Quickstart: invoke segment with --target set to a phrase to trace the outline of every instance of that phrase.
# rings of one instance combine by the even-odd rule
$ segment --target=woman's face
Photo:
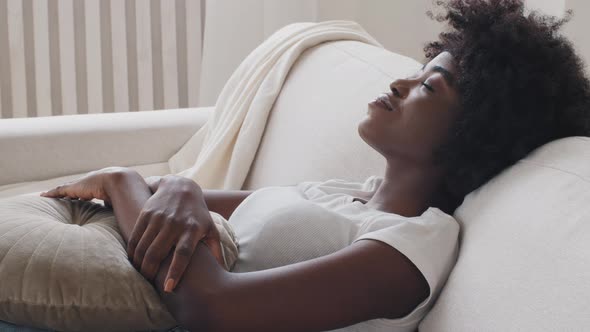
[[[455,87],[454,79],[456,71],[453,58],[449,52],[443,52],[427,64],[410,78],[396,80],[390,84],[390,92],[381,95],[368,104],[367,116],[361,121],[358,127],[358,132],[362,139],[388,159],[397,159],[402,158],[421,163],[426,162],[431,162],[433,149],[437,147],[446,139],[451,126],[459,109],[459,96]]]

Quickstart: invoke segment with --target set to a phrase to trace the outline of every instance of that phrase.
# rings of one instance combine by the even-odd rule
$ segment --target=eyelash
[[[431,87],[433,86],[431,86],[424,81],[425,82],[420,83],[431,92],[434,92],[434,89]]]

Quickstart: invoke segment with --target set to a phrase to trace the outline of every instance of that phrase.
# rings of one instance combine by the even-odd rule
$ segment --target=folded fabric
[[[241,189],[253,161],[264,130],[269,113],[291,67],[305,50],[324,42],[340,40],[355,40],[382,47],[379,43],[356,23],[349,21],[328,21],[319,23],[297,23],[286,26],[273,34],[250,54],[240,65],[232,75],[222,90],[217,100],[214,112],[205,125],[174,155],[169,160],[170,172],[193,179],[202,187],[208,189]]]

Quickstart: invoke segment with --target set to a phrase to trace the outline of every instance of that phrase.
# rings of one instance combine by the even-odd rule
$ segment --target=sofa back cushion
[[[477,190],[468,195],[454,215],[462,226],[459,257],[436,304],[420,325],[420,331],[576,331],[589,330],[590,323],[590,137],[570,137],[546,144]]]
[[[289,185],[304,181],[318,181],[333,178],[341,178],[351,180],[363,180],[369,176],[382,174],[385,168],[385,159],[364,142],[358,134],[358,124],[366,116],[367,106],[379,93],[389,91],[389,84],[395,79],[405,77],[417,71],[421,66],[417,61],[374,46],[354,41],[335,41],[321,44],[304,52],[292,68],[270,114],[257,154],[242,189],[254,189],[271,185]]]

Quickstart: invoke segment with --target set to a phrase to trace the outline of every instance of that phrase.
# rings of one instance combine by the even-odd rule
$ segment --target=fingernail
[[[174,284],[174,279],[168,279],[165,284],[164,291],[169,293],[172,292]]]

